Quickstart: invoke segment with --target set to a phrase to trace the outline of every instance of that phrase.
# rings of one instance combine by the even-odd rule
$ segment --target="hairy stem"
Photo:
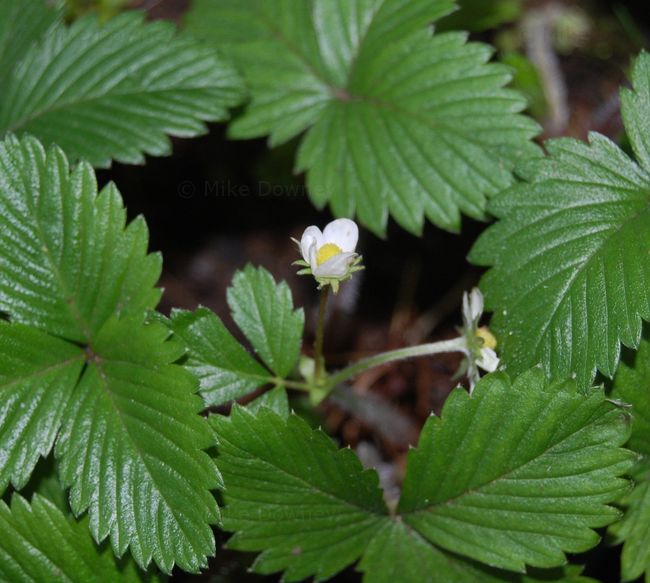
[[[466,344],[464,338],[460,337],[453,339],[403,348],[382,353],[363,359],[351,365],[328,377],[324,389],[331,390],[339,384],[371,368],[392,362],[422,356],[426,356],[448,352],[453,352],[464,351]]]
[[[324,364],[323,349],[326,309],[329,296],[329,286],[324,286],[321,290],[318,319],[316,329],[316,335],[314,347],[314,352],[315,366],[314,379],[317,386],[324,372]]]

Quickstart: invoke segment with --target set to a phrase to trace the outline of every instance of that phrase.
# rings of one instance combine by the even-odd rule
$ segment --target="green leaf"
[[[0,144],[0,307],[11,321],[0,320],[0,386],[4,397],[0,415],[0,485],[4,487],[9,479],[21,488],[29,477],[39,456],[49,453],[53,443],[62,484],[70,488],[70,506],[76,515],[88,510],[90,529],[98,542],[109,536],[115,553],[120,556],[129,548],[140,566],[146,568],[152,558],[166,572],[176,564],[189,571],[197,571],[215,551],[211,525],[218,520],[218,508],[210,490],[220,485],[219,474],[205,451],[215,443],[207,421],[198,414],[202,407],[194,378],[179,365],[171,365],[183,355],[183,347],[176,341],[165,341],[170,332],[162,323],[143,324],[149,308],[155,305],[160,293],[153,286],[160,270],[160,257],[146,254],[147,234],[144,220],[135,220],[126,229],[123,202],[114,186],[109,186],[98,195],[93,170],[83,162],[70,171],[66,156],[55,146],[46,152],[35,138],[9,138]]]
[[[650,171],[650,123],[649,119],[650,105],[650,54],[642,52],[633,64],[632,77],[633,89],[623,88],[621,92],[621,107],[626,133],[637,159],[646,171]]]
[[[112,314],[138,313],[157,304],[161,292],[154,287],[160,273],[162,259],[157,254],[147,255],[148,234],[145,222],[140,216],[125,228],[126,214],[120,195],[111,183],[97,195],[97,183],[92,168],[84,162],[71,170],[65,155],[55,146],[46,151],[36,139],[9,137],[0,143],[0,310],[10,314],[13,319],[75,342],[88,342]]]
[[[650,386],[650,343],[645,339],[641,344],[632,364],[622,363],[615,377],[612,397],[626,402],[632,406],[632,434],[627,446],[643,455],[633,473],[635,484],[634,490],[624,497],[620,502],[625,509],[625,515],[621,521],[612,525],[609,530],[617,543],[624,543],[621,559],[621,574],[623,582],[635,580],[645,572],[650,572],[650,395],[648,390]]]
[[[377,486],[377,473],[364,470],[349,449],[338,450],[321,431],[313,431],[294,414],[285,420],[266,408],[256,414],[236,406],[230,418],[215,416],[210,419],[219,438],[218,463],[225,481],[223,527],[236,532],[228,546],[242,551],[263,551],[252,568],[262,574],[285,570],[284,580],[293,581],[315,576],[318,581],[328,578],[363,555],[360,565],[370,583],[438,581],[453,583],[511,581],[585,581],[578,568],[543,570],[529,568],[527,577],[495,568],[525,572],[526,566],[561,567],[566,563],[564,552],[582,552],[599,542],[593,529],[613,522],[620,513],[609,505],[629,486],[620,476],[632,466],[634,454],[618,447],[627,440],[629,424],[626,414],[606,400],[602,390],[585,397],[577,392],[573,383],[546,386],[542,371],[534,370],[511,383],[505,374],[489,375],[480,382],[471,397],[460,388],[451,395],[440,418],[432,418],[424,428],[419,447],[409,454],[407,474],[397,512],[389,516]]]
[[[494,266],[481,282],[488,308],[495,311],[493,326],[499,337],[502,358],[509,371],[516,374],[540,362],[550,377],[560,379],[575,373],[579,389],[588,389],[598,371],[611,378],[618,364],[621,344],[633,348],[638,346],[641,336],[642,320],[650,320],[650,257],[650,160],[644,140],[650,131],[647,119],[650,114],[650,56],[644,53],[635,62],[633,77],[634,90],[622,92],[622,108],[627,130],[641,166],[630,159],[614,144],[600,134],[591,134],[587,144],[570,139],[550,140],[546,145],[550,157],[531,161],[521,168],[522,183],[506,191],[492,201],[489,209],[501,220],[483,234],[469,255],[472,262]]]
[[[46,499],[53,504],[66,515],[70,513],[70,507],[67,493],[59,478],[57,465],[52,452],[47,458],[39,460],[26,486],[20,489],[20,496],[27,500],[31,500],[35,494]],[[8,503],[15,491],[5,493],[4,500]]]
[[[252,357],[228,331],[220,319],[211,311],[206,308],[200,308],[193,312],[174,310],[171,317],[171,326],[174,333],[188,349],[188,355],[183,364],[200,382],[200,392],[207,406],[216,406],[241,397],[253,391],[268,381],[269,375],[268,371]]]
[[[42,0],[3,0],[0,4],[0,87],[6,88],[12,72],[17,63],[23,58],[33,44],[41,38],[46,32],[60,17],[61,11],[59,7],[54,8]]]
[[[540,363],[551,378],[562,379],[574,374],[579,388],[584,391],[591,385],[597,369],[611,378],[618,364],[621,343],[630,347],[638,346],[641,335],[642,319],[650,320],[650,258],[650,174],[635,164],[614,144],[603,136],[591,133],[589,145],[573,139],[557,139],[545,143],[550,157],[530,161],[521,169],[524,182],[506,191],[492,201],[489,209],[501,220],[482,234],[469,257],[475,263],[494,266],[481,281],[487,307],[495,312],[492,325],[499,340],[502,358],[509,372],[515,374]]]
[[[502,374],[487,376],[477,387],[471,397],[462,389],[456,389],[447,400],[440,418],[431,417],[423,429],[418,448],[409,453],[408,469],[398,509],[407,524],[438,546],[496,567],[523,572],[527,566],[552,567],[565,563],[564,552],[580,553],[596,545],[600,537],[591,529],[607,525],[619,518],[619,512],[608,504],[627,489],[628,483],[619,477],[631,467],[633,454],[618,447],[627,441],[629,424],[625,414],[605,400],[603,390],[593,390],[586,398],[577,393],[572,383],[545,386],[542,371],[534,369],[512,383]]]
[[[523,575],[497,570],[446,552],[439,550],[414,530],[405,525],[403,521],[398,520],[388,521],[370,542],[359,567],[364,573],[364,583],[433,583],[444,581],[444,583],[532,583],[542,581],[562,583],[596,583],[594,580],[581,576],[582,569],[578,566],[571,566],[548,570],[529,569],[529,574]]]
[[[275,386],[275,387],[265,392],[254,400],[247,404],[247,408],[254,413],[258,413],[260,409],[265,407],[270,409],[285,419],[289,417],[290,411],[290,406],[287,393],[285,387],[281,386]]]
[[[635,486],[633,490],[619,501],[626,511],[622,520],[612,525],[609,530],[615,544],[624,543],[621,555],[621,581],[634,581],[644,574],[650,572],[650,466],[647,460],[639,465],[632,474],[635,481]]]
[[[453,0],[362,0],[358,1],[308,0],[196,0],[187,19],[187,27],[196,34],[217,44],[240,66],[251,88],[252,100],[243,116],[231,123],[230,134],[237,139],[269,135],[273,146],[306,132],[298,153],[296,171],[306,171],[311,200],[320,208],[329,203],[336,216],[357,215],[360,222],[378,234],[384,233],[389,213],[403,228],[415,233],[422,231],[425,217],[445,229],[460,229],[460,212],[482,219],[487,198],[512,183],[510,168],[519,156],[537,151],[529,141],[539,130],[534,122],[518,114],[526,106],[521,94],[502,88],[511,79],[507,67],[487,63],[493,50],[485,45],[467,42],[464,33],[431,34],[430,23],[452,11]]]
[[[132,561],[117,560],[109,548],[97,548],[88,531],[87,519],[77,522],[71,516],[66,516],[50,501],[35,494],[30,504],[17,494],[12,497],[11,508],[0,500],[0,580],[15,583],[39,583],[53,581],[64,583],[99,583],[159,581],[158,577],[140,572]]]
[[[64,417],[64,412],[84,364],[83,351],[78,347],[22,325],[0,321],[0,429],[0,493],[4,491],[10,481],[16,489],[21,489],[28,481],[40,456],[46,457],[51,449]]]
[[[252,357],[230,333],[219,318],[207,308],[200,308],[193,312],[174,310],[171,319],[171,328],[187,349],[187,358],[182,364],[200,380],[200,392],[207,406],[217,406],[246,395],[263,385],[276,382],[275,376],[284,378],[293,370],[299,357],[304,324],[304,314],[302,309],[294,310],[290,289],[285,282],[277,283],[268,271],[249,265],[236,273],[227,294],[233,319],[245,334],[255,350],[273,374]]]
[[[524,0],[458,0],[459,10],[441,20],[438,27],[442,30],[464,29],[474,32],[480,32],[488,29],[495,28],[504,23],[515,21],[521,15]]]
[[[200,398],[194,396],[195,384],[193,377],[180,366],[171,364],[182,355],[182,347],[176,343],[164,341],[169,331],[162,324],[139,325],[137,320],[112,320],[107,322],[94,341],[85,372],[69,403],[55,452],[60,464],[60,474],[66,486],[70,486],[70,504],[76,515],[88,509],[91,530],[96,540],[100,541],[109,536],[116,555],[121,556],[128,547],[140,566],[146,568],[152,558],[163,571],[170,572],[175,562],[183,569],[194,572],[207,565],[205,558],[216,550],[210,525],[218,521],[218,509],[210,490],[220,485],[219,475],[211,459],[202,450],[212,446],[214,439],[206,421],[198,415],[201,408]]]
[[[360,557],[368,541],[381,527],[387,513],[375,472],[364,471],[358,459],[350,449],[337,450],[333,442],[322,431],[314,431],[299,417],[292,415],[286,420],[267,408],[263,408],[255,415],[246,409],[235,405],[230,417],[214,416],[210,418],[219,439],[218,463],[227,486],[224,492],[223,526],[227,530],[238,532],[228,542],[228,548],[249,551],[263,551],[252,566],[255,571],[262,574],[285,570],[284,581],[299,581],[312,576],[320,581],[328,578]]]
[[[514,50],[506,50],[500,53],[499,58],[500,62],[510,67],[513,72],[513,76],[512,87],[520,91],[526,96],[528,104],[528,110],[535,119],[543,119],[546,114],[548,107],[543,85],[538,68],[532,62],[524,53]]]
[[[622,401],[632,406],[632,426],[631,435],[628,445],[631,449],[650,459],[650,340],[642,340],[631,364],[623,359],[615,377],[611,397]]]
[[[286,377],[295,367],[300,351],[304,322],[304,313],[302,309],[294,310],[291,292],[286,282],[276,283],[270,273],[264,269],[247,265],[243,270],[236,273],[227,294],[228,304],[232,312],[232,316],[264,363],[279,377]]]
[[[206,132],[203,121],[217,121],[227,118],[227,108],[237,104],[242,96],[241,82],[235,71],[210,49],[183,35],[176,35],[173,24],[161,21],[144,24],[144,14],[127,12],[102,24],[92,15],[81,19],[69,26],[61,22],[49,29],[22,59],[15,61],[0,98],[0,134],[11,132],[29,132],[39,137],[45,144],[58,143],[74,161],[82,158],[97,166],[109,166],[112,159],[130,163],[143,163],[145,154],[166,155],[171,149],[167,135],[190,137]],[[25,0],[15,3],[22,7]]]

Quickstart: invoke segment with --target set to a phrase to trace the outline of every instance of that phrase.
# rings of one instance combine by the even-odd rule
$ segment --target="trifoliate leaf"
[[[207,308],[200,308],[193,312],[177,310],[172,313],[171,324],[174,333],[188,349],[187,359],[183,363],[186,368],[200,380],[200,392],[207,406],[216,406],[241,397],[253,391],[260,386],[267,383],[270,376],[267,370],[250,355],[230,333],[219,318]]]
[[[80,348],[23,325],[0,321],[0,453],[0,493],[4,491],[10,481],[19,490],[27,483],[40,456],[45,457],[51,449],[62,422],[65,409],[81,372],[84,362],[84,353]]]
[[[66,516],[49,500],[36,495],[30,504],[21,496],[14,494],[10,507],[0,500],[0,581],[11,583],[40,583],[47,582],[74,583],[113,583],[117,581],[128,583],[147,581],[160,581],[158,577],[138,570],[133,561],[117,559],[108,547],[100,549],[94,543],[88,530],[87,518],[77,522],[70,516]]]
[[[36,139],[10,137],[0,143],[0,310],[9,314],[16,321],[34,326],[57,336],[79,342],[88,342],[112,313],[141,313],[143,309],[154,307],[161,294],[154,286],[160,274],[161,260],[158,255],[147,255],[148,234],[145,221],[138,217],[125,228],[126,214],[121,198],[114,185],[110,184],[97,195],[97,183],[92,168],[84,162],[71,170],[65,155],[56,146],[45,150]]]
[[[3,89],[7,87],[11,74],[17,63],[21,61],[32,45],[38,41],[45,33],[60,17],[60,8],[51,6],[43,0],[1,0],[0,5],[0,85]]]
[[[263,551],[252,566],[255,571],[264,574],[285,570],[284,581],[299,581],[311,576],[320,581],[328,578],[357,559],[386,519],[387,510],[382,498],[375,472],[364,471],[358,459],[350,449],[338,450],[330,438],[320,431],[314,431],[295,414],[286,420],[264,407],[256,415],[236,405],[230,417],[212,416],[211,420],[219,439],[218,462],[227,486],[224,492],[223,524],[226,529],[237,532],[228,543],[229,548],[250,551]]]
[[[58,143],[73,160],[84,158],[96,166],[109,166],[112,159],[130,163],[142,163],[145,154],[162,155],[169,153],[170,143],[166,135],[189,137],[205,132],[204,121],[224,120],[227,116],[227,108],[237,104],[242,96],[241,81],[230,65],[191,38],[176,34],[172,23],[160,21],[144,24],[144,14],[127,12],[101,24],[94,16],[84,17],[70,25],[59,23],[48,30],[23,58],[15,60],[0,97],[0,134],[28,132],[38,136],[44,144]],[[20,8],[32,5],[33,0],[20,0],[14,3]]]
[[[269,272],[262,268],[256,268],[248,264],[243,270],[236,273],[227,294],[228,303],[234,320],[244,333],[265,364],[279,377],[286,377],[295,366],[299,356],[304,323],[304,313],[302,309],[294,309],[290,289],[284,281],[277,285]]]
[[[306,131],[298,154],[296,170],[306,172],[311,199],[319,208],[329,203],[336,216],[358,216],[360,222],[377,233],[384,233],[389,213],[402,227],[416,233],[422,230],[425,217],[443,228],[459,230],[460,212],[482,219],[487,198],[512,183],[510,169],[518,157],[535,151],[529,140],[539,131],[534,122],[518,114],[526,105],[520,94],[503,88],[510,78],[508,68],[487,63],[493,51],[486,45],[466,42],[465,33],[431,34],[431,23],[453,10],[452,0],[365,0],[352,2],[325,0],[196,0],[187,20],[187,27],[196,34],[219,45],[240,66],[251,88],[252,100],[245,113],[229,127],[232,137],[247,138],[270,134],[270,143],[276,146]]]
[[[548,570],[530,569],[528,575],[523,575],[495,569],[443,551],[437,548],[399,519],[388,521],[370,542],[359,567],[364,573],[364,583],[434,583],[442,582],[447,583],[533,583],[542,581],[560,583],[596,583],[594,580],[581,576],[582,569],[578,566],[571,566]]]
[[[440,418],[431,417],[423,429],[418,448],[409,454],[407,473],[398,509],[406,524],[435,545],[499,568],[523,572],[527,566],[552,567],[565,564],[565,552],[582,552],[597,544],[599,536],[591,529],[607,525],[619,517],[619,511],[608,505],[627,489],[628,483],[619,477],[632,466],[634,454],[618,447],[627,441],[629,422],[625,413],[605,400],[604,391],[594,390],[586,397],[579,394],[572,383],[545,386],[542,371],[535,369],[511,383],[505,375],[489,375],[479,383],[471,397],[463,389],[456,389],[447,400]]]
[[[614,521],[620,513],[608,505],[629,487],[621,477],[632,465],[634,454],[619,447],[628,438],[628,416],[597,391],[585,397],[570,383],[546,386],[542,372],[536,369],[512,382],[502,373],[482,379],[471,397],[460,389],[452,393],[440,419],[432,418],[424,428],[419,447],[410,454],[403,494],[396,512],[389,516],[377,487],[378,479],[375,471],[364,471],[349,449],[338,450],[321,431],[313,431],[294,414],[285,420],[266,408],[256,414],[236,406],[230,418],[218,416],[211,418],[220,442],[217,461],[225,479],[223,528],[236,532],[228,546],[242,551],[263,551],[252,567],[261,574],[285,570],[284,580],[293,581],[316,575],[317,580],[328,578],[363,555],[360,567],[369,583],[399,580],[407,583],[425,581],[454,583],[510,581],[520,583],[536,581],[590,581],[580,577],[579,567],[565,569],[565,552],[580,552],[597,544],[598,536],[592,529]],[[554,568],[549,570],[529,569],[527,577],[496,568],[525,572],[526,564]]]
[[[478,264],[494,266],[481,281],[487,307],[495,312],[492,326],[499,340],[500,352],[508,371],[516,374],[539,363],[549,376],[558,380],[575,374],[579,389],[586,390],[591,385],[597,369],[611,378],[619,361],[620,343],[630,347],[638,346],[641,335],[642,319],[650,320],[650,194],[650,174],[631,161],[618,147],[603,136],[591,133],[589,145],[573,139],[550,140],[546,145],[550,157],[531,161],[522,168],[523,182],[506,191],[491,202],[490,209],[501,220],[482,234],[469,258]]]
[[[219,318],[207,308],[200,308],[193,312],[175,310],[172,315],[171,328],[187,349],[187,355],[184,366],[200,380],[200,392],[207,406],[217,406],[246,395],[263,385],[277,382],[277,377],[286,377],[294,368],[299,356],[304,325],[304,314],[302,309],[294,310],[290,289],[285,282],[277,283],[266,269],[249,266],[236,273],[231,286],[228,290],[228,301],[233,318],[271,372],[252,357],[230,333]]]
[[[160,323],[144,324],[148,308],[154,306],[160,294],[153,286],[160,270],[160,257],[147,254],[147,233],[144,221],[138,219],[125,228],[125,212],[118,191],[110,185],[98,195],[93,170],[83,162],[70,171],[65,155],[55,146],[46,152],[35,138],[9,138],[0,144],[0,308],[10,320],[0,322],[0,388],[5,401],[0,409],[0,484],[4,487],[9,479],[20,488],[32,472],[39,455],[45,455],[54,443],[61,480],[70,490],[70,505],[77,515],[89,509],[89,525],[97,542],[109,536],[118,556],[130,548],[137,562],[145,568],[152,558],[166,572],[175,565],[196,572],[215,550],[211,524],[218,519],[218,509],[210,490],[220,484],[214,463],[202,450],[213,445],[213,435],[205,419],[198,414],[201,408],[194,378],[174,362],[184,354],[181,344],[164,340],[170,331]]]
[[[152,557],[161,570],[169,572],[175,563],[185,570],[195,572],[206,565],[205,556],[214,554],[215,546],[210,525],[218,520],[218,509],[210,490],[220,485],[218,473],[211,459],[202,450],[213,445],[213,436],[205,419],[198,415],[201,408],[200,399],[194,395],[195,379],[180,366],[171,364],[182,355],[182,346],[165,340],[169,330],[159,324],[139,325],[137,320],[110,319],[94,340],[85,372],[70,401],[55,451],[60,464],[60,474],[66,486],[71,486],[69,502],[76,515],[88,509],[91,531],[98,542],[109,536],[116,555],[121,556],[128,547],[139,565],[146,568]]]
[[[547,141],[548,158],[531,162],[522,168],[522,176],[526,181],[494,199],[490,208],[501,220],[480,238],[469,257],[476,263],[494,266],[481,283],[488,307],[495,311],[493,325],[500,337],[502,356],[508,369],[515,373],[540,362],[549,375],[561,379],[575,372],[579,388],[588,389],[597,370],[611,378],[618,363],[621,343],[632,348],[637,347],[641,336],[641,319],[650,320],[650,257],[650,160],[646,140],[650,140],[647,119],[650,114],[650,56],[644,53],[636,61],[633,74],[634,90],[622,92],[622,109],[627,131],[641,167],[603,136],[591,133],[589,145],[568,139]]]
[[[612,398],[626,402],[632,406],[632,434],[627,446],[643,455],[633,473],[635,484],[634,490],[620,501],[625,509],[625,515],[621,521],[612,525],[609,530],[617,543],[624,543],[621,559],[621,576],[623,581],[633,581],[646,572],[650,572],[650,342],[642,341],[632,365],[622,363],[615,377]]]

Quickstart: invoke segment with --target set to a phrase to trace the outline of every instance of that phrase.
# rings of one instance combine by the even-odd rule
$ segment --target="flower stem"
[[[454,339],[408,347],[381,353],[361,360],[341,370],[327,378],[324,389],[329,391],[339,384],[371,368],[392,362],[422,356],[427,356],[442,353],[464,351],[465,347],[465,341],[463,337],[459,337]]]
[[[324,372],[324,364],[323,349],[326,311],[329,294],[329,286],[324,286],[321,290],[318,318],[316,329],[316,335],[314,347],[314,354],[315,364],[314,379],[316,384],[318,385]]]

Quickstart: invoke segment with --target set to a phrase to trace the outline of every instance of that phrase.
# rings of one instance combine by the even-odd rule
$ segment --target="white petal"
[[[323,237],[325,243],[334,243],[344,252],[354,252],[358,241],[359,232],[356,223],[352,220],[343,218],[331,222],[324,228]]]
[[[315,240],[314,240],[308,250],[308,257],[306,260],[309,264],[313,275],[315,275],[315,271],[318,267],[317,258],[317,244]]]
[[[300,245],[302,255],[304,260],[310,263],[310,249],[314,244],[317,248],[323,245],[323,234],[318,227],[312,225],[306,228],[301,238]]]
[[[467,292],[463,292],[462,309],[463,329],[467,332],[473,330],[473,321],[470,306],[469,299],[469,295]]]
[[[479,288],[474,287],[471,291],[469,297],[469,311],[471,315],[471,319],[477,323],[483,312],[484,303],[483,296]]]
[[[350,265],[358,254],[351,252],[345,252],[336,255],[326,261],[319,266],[313,267],[312,265],[312,272],[314,276],[321,277],[329,277],[336,278],[345,275]]]
[[[488,372],[494,372],[497,368],[499,364],[499,359],[495,351],[491,348],[483,347],[480,352],[481,356],[477,361],[478,366],[484,370]]]

